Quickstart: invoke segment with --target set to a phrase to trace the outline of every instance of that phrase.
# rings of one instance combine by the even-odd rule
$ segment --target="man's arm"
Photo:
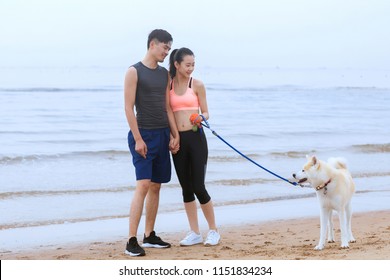
[[[124,94],[125,112],[127,120],[135,141],[136,142],[135,147],[136,152],[145,158],[147,153],[147,147],[142,138],[140,134],[134,110],[136,94],[137,80],[138,79],[136,70],[134,67],[130,67],[127,71],[125,76],[124,89]]]
[[[170,150],[174,153],[176,153],[179,149],[179,145],[180,141],[179,134],[176,122],[175,117],[171,108],[170,103],[170,77],[168,77],[168,82],[166,90],[166,108],[168,117],[169,125],[172,137],[171,141],[170,142]]]

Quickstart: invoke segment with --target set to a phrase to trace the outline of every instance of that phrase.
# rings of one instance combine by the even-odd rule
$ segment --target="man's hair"
[[[170,33],[169,34],[166,30],[160,29],[155,29],[149,34],[147,44],[147,49],[149,49],[150,43],[153,40],[157,40],[158,42],[167,43],[172,42],[173,40],[173,39]]]

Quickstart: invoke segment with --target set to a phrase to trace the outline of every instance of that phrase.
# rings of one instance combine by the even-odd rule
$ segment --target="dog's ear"
[[[312,163],[314,167],[316,165],[318,161],[315,155],[314,157],[313,155],[312,159]]]

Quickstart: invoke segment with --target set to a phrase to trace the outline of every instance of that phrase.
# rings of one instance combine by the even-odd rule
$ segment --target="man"
[[[129,148],[133,157],[133,163],[135,167],[137,184],[130,209],[129,226],[129,240],[126,246],[125,253],[131,256],[145,256],[145,250],[139,246],[136,236],[146,198],[146,207],[145,230],[142,247],[165,248],[172,246],[156,235],[154,228],[159,202],[159,194],[162,183],[169,182],[171,177],[171,166],[169,148],[177,150],[179,143],[179,135],[173,114],[169,104],[169,78],[168,71],[163,67],[159,66],[158,62],[163,62],[170,51],[173,39],[166,30],[156,29],[149,34],[147,45],[147,52],[143,60],[130,67],[126,73],[124,89],[126,117],[130,128],[128,139]],[[134,112],[134,106],[137,113],[137,117]]]

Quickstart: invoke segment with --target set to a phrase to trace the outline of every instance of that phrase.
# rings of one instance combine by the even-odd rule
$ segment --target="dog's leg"
[[[346,206],[346,222],[348,237],[348,241],[352,243],[355,243],[356,241],[354,237],[353,236],[351,227],[352,211],[350,201]]]
[[[339,216],[341,235],[341,248],[349,248],[347,225],[346,218],[346,212],[344,207],[342,207],[339,211]]]
[[[335,242],[334,235],[333,217],[333,212],[331,209],[330,214],[328,220],[328,240],[327,238],[328,243],[333,243]]]
[[[327,228],[327,224],[329,220],[330,210],[323,207],[321,207],[320,214],[320,239],[318,244],[315,248],[315,250],[321,250],[325,247],[325,243]]]

